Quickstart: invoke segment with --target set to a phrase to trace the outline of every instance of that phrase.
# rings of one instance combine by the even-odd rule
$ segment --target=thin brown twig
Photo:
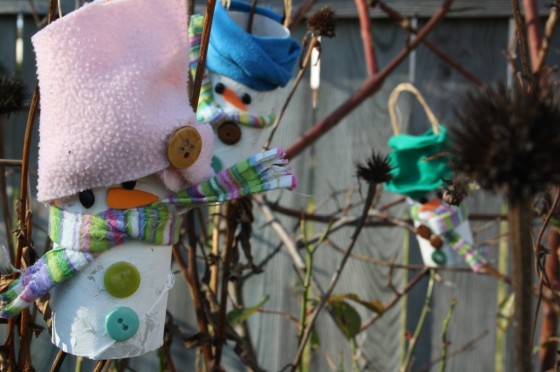
[[[539,276],[539,293],[533,321],[531,340],[531,350],[533,349],[535,334],[537,326],[538,316],[542,300],[542,295],[545,283],[545,281],[550,284],[547,271],[543,272],[539,263],[541,255],[543,254],[541,242],[545,231],[560,200],[560,188],[556,187],[555,193],[552,204],[548,211],[544,221],[539,231],[537,238],[534,243],[533,247],[535,254],[535,262],[536,270]],[[541,328],[541,338],[548,338],[556,328],[557,316],[546,302],[543,306],[544,319]],[[551,365],[554,360],[554,356],[549,354],[555,354],[556,347],[556,343],[550,343],[545,349],[542,356]],[[545,254],[543,257],[543,266],[547,267],[547,258]],[[557,274],[555,269],[550,271],[552,275]],[[552,266],[553,269],[558,266],[556,261]],[[556,234],[556,231],[551,230],[550,234]],[[557,296],[554,296],[558,305],[559,305]],[[555,247],[550,247],[551,250],[555,250]],[[543,360],[543,365],[546,363]]]
[[[287,108],[293,97],[297,88],[299,85],[310,62],[312,54],[312,50],[319,45],[318,36],[312,36],[312,38],[308,48],[304,59],[293,83],[289,93],[281,108],[278,115],[276,117],[269,136],[266,142],[263,147],[263,150],[268,150],[281,120],[286,112]]]
[[[542,34],[540,24],[540,18],[537,7],[537,4],[535,0],[523,0],[523,3],[526,29],[530,61],[533,68],[532,73],[538,72],[537,68],[539,57],[539,51],[541,47],[542,39]]]
[[[512,7],[515,21],[516,25],[516,33],[519,43],[520,53],[520,57],[523,74],[526,78],[530,78],[531,72],[529,61],[529,56],[526,35],[525,25],[524,25],[519,4],[519,0],[511,0]]]
[[[343,103],[337,108],[327,117],[314,125],[294,142],[286,151],[286,158],[292,159],[313,144],[316,140],[324,135],[344,118],[348,114],[369,97],[381,88],[385,79],[391,73],[400,65],[413,49],[417,47],[443,18],[450,8],[452,0],[445,0],[441,7],[419,32],[416,38],[408,44],[377,74],[367,79],[356,92],[355,92]]]
[[[541,72],[547,57],[549,51],[550,45],[554,32],[555,27],[559,17],[560,0],[555,0],[551,8],[550,14],[545,25],[545,29],[544,34],[538,54],[538,58],[535,67],[535,71],[538,75]]]
[[[294,30],[295,26],[297,26],[301,21],[304,17],[306,13],[310,10],[317,0],[305,0],[301,5],[291,16],[291,20],[288,24],[287,26],[290,30]]]
[[[2,214],[4,221],[4,226],[6,231],[8,250],[11,262],[14,262],[14,245],[12,223],[7,190],[7,182],[5,169],[3,165],[0,165],[0,202],[2,209]],[[5,119],[5,115],[0,115],[0,135],[2,139],[0,139],[0,157],[4,157],[4,144],[3,139]]]
[[[374,48],[372,34],[372,28],[370,20],[369,12],[369,8],[365,0],[355,0],[355,2],[358,13],[360,24],[360,29],[365,60],[367,73],[370,77],[374,75],[378,71],[378,67],[377,60]]]
[[[197,320],[198,331],[203,334],[208,334],[207,320],[205,314],[203,306],[203,297],[201,291],[198,275],[196,256],[196,236],[194,223],[194,219],[192,215],[192,210],[186,213],[185,222],[187,225],[189,242],[188,257],[189,266],[186,265],[182,257],[177,244],[173,245],[173,256],[178,265],[185,280],[188,283],[191,290],[191,295],[195,309]],[[209,344],[203,344],[202,350],[205,361],[206,368],[209,369],[211,365],[212,357],[212,351]]]
[[[222,270],[222,278],[220,292],[220,299],[216,332],[214,368],[218,368],[220,365],[223,347],[225,342],[226,320],[226,315],[228,292],[228,285],[231,259],[234,247],[234,236],[236,224],[234,217],[237,212],[239,207],[235,201],[231,201],[226,204],[226,222],[227,226],[226,239],[226,244],[224,250],[224,254]]]
[[[59,350],[51,367],[50,372],[58,372],[62,366],[63,363],[67,355],[67,353],[61,350]]]
[[[474,345],[485,337],[490,333],[488,330],[484,330],[483,332],[468,342],[460,348],[451,352],[447,353],[447,359],[448,359],[466,352],[472,351]],[[443,357],[441,356],[431,361],[429,365],[419,370],[423,372],[428,371],[432,368],[431,367],[442,361]]]
[[[368,191],[360,220],[353,233],[343,256],[330,280],[329,286],[316,306],[306,325],[297,351],[292,363],[291,371],[295,371],[300,362],[307,343],[310,337],[319,314],[325,306],[329,298],[337,284],[346,263],[350,256],[367,218],[369,210],[376,194],[377,184],[373,182],[368,185]]]
[[[106,365],[109,361],[107,360],[101,360],[97,362],[93,371],[94,372],[102,372]]]
[[[429,40],[423,40],[423,44],[435,54],[439,58],[453,68],[467,79],[477,85],[482,85],[482,82],[462,65],[454,60]],[[373,4],[375,5],[395,21],[398,22],[405,31],[417,34],[418,30],[412,26],[411,22],[394,9],[383,2],[377,1]]]
[[[24,248],[28,246],[31,239],[30,224],[28,218],[29,211],[28,188],[29,161],[31,145],[31,141],[36,114],[39,102],[39,88],[36,87],[33,97],[25,131],[23,150],[23,158],[21,176],[19,205],[18,214],[18,228],[19,232],[17,242],[16,257],[15,268],[21,268]],[[18,358],[18,366],[23,370],[31,370],[30,350],[31,342],[30,314],[28,309],[24,309],[21,313],[19,320],[20,324],[19,335],[20,333],[20,346]],[[52,1],[56,4],[56,0]]]
[[[255,13],[257,5],[258,0],[252,0],[251,5],[248,16],[246,31],[250,34],[252,33],[253,23]]]
[[[410,280],[406,286],[399,294],[395,296],[383,306],[383,313],[375,313],[368,319],[361,324],[360,328],[360,332],[365,330],[373,324],[386,312],[396,305],[403,296],[404,296],[422,280],[426,275],[429,272],[430,268],[426,267],[418,273],[414,278]]]
[[[191,106],[195,112],[197,111],[198,103],[205,67],[206,69],[206,59],[209,43],[210,34],[212,26],[214,12],[216,0],[207,0],[203,31],[201,37],[199,53],[199,58],[197,68],[192,87],[190,100]]]
[[[428,268],[425,264],[405,264],[382,260],[354,253],[352,253],[351,258],[373,265],[395,269],[412,270],[418,271]],[[470,267],[452,266],[438,266],[433,268],[436,271],[453,272],[487,276],[489,275],[507,283],[511,280],[505,276],[496,277],[493,273],[481,270],[474,273]],[[325,242],[330,245],[334,250],[340,253],[344,253],[344,250],[332,241],[328,240]]]
[[[300,326],[298,319],[286,312],[279,311],[275,310],[259,309],[258,310],[259,313],[277,315],[281,316],[291,321],[297,325],[295,326]]]
[[[23,162],[22,160],[16,159],[0,159],[0,166],[5,167],[21,167]]]

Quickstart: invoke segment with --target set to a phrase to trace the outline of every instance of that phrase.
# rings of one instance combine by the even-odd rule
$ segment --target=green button
[[[435,250],[432,254],[431,257],[434,262],[435,263],[440,266],[445,265],[447,261],[446,255],[443,251],[439,250]]]
[[[135,293],[139,286],[140,282],[140,274],[137,268],[133,265],[127,262],[121,261],[110,266],[106,271],[104,277],[104,286],[111,295],[118,298],[125,298]]]
[[[117,341],[124,341],[134,336],[139,328],[139,319],[136,313],[131,309],[127,307],[119,307],[112,310],[105,318],[105,329],[107,334],[113,339]]]

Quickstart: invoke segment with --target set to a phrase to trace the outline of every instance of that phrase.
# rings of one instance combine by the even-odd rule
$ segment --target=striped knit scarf
[[[202,122],[207,123],[215,127],[225,122],[230,121],[242,125],[258,128],[268,127],[274,123],[275,118],[275,114],[261,115],[257,115],[244,112],[227,112],[214,101],[213,94],[212,85],[205,68],[202,82],[197,113],[197,119]],[[195,76],[198,65],[199,51],[201,37],[204,21],[204,17],[200,15],[194,15],[190,17],[189,30],[190,50],[189,54],[190,60],[190,68],[192,76]]]
[[[463,209],[450,206],[442,202],[433,210],[420,211],[422,204],[414,202],[411,208],[411,214],[414,219],[428,225],[434,234],[441,236],[444,241],[451,249],[459,254],[475,272],[479,271],[483,266],[487,265],[487,261],[475,245],[465,240],[457,233],[456,229],[465,219]]]
[[[166,246],[174,244],[179,240],[180,216],[193,207],[222,202],[265,191],[277,189],[295,189],[296,178],[290,172],[282,150],[274,149],[254,156],[219,173],[211,179],[147,206],[124,210],[109,209],[97,215],[77,214],[54,207],[50,207],[49,226],[49,236],[53,242],[53,249],[44,254],[35,264],[22,271],[20,277],[13,282],[5,293],[0,295],[3,305],[0,317],[10,318],[50,291],[54,286],[71,278],[97,256],[113,247],[132,240],[137,240],[153,244]]]

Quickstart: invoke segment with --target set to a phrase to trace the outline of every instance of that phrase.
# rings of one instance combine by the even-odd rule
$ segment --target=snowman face
[[[96,188],[84,190],[74,195],[68,197],[55,200],[55,205],[60,208],[76,213],[95,215],[108,209],[126,209],[144,206],[171,195],[172,192],[166,188],[160,178],[156,175],[151,175],[137,180],[132,180],[108,187]]]
[[[224,76],[210,72],[209,75],[212,85],[214,101],[226,112],[245,112],[253,115],[266,116],[278,112],[284,90],[280,88],[270,91],[256,91],[242,84]],[[216,135],[214,150],[213,167],[216,172],[229,167],[242,160],[260,151],[270,132],[271,126],[264,128],[256,128],[229,121],[220,124],[213,128]]]

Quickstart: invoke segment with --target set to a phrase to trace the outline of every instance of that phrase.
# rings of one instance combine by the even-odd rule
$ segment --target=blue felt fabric
[[[292,75],[293,67],[302,51],[299,43],[290,37],[283,38],[271,37],[261,37],[250,34],[236,24],[230,17],[227,10],[221,5],[221,1],[217,1],[208,51],[207,66],[209,70],[232,79],[258,91],[266,91],[286,86]],[[250,4],[239,1],[232,1],[229,11],[249,12]],[[265,8],[257,7],[256,13],[280,22],[281,16]]]

